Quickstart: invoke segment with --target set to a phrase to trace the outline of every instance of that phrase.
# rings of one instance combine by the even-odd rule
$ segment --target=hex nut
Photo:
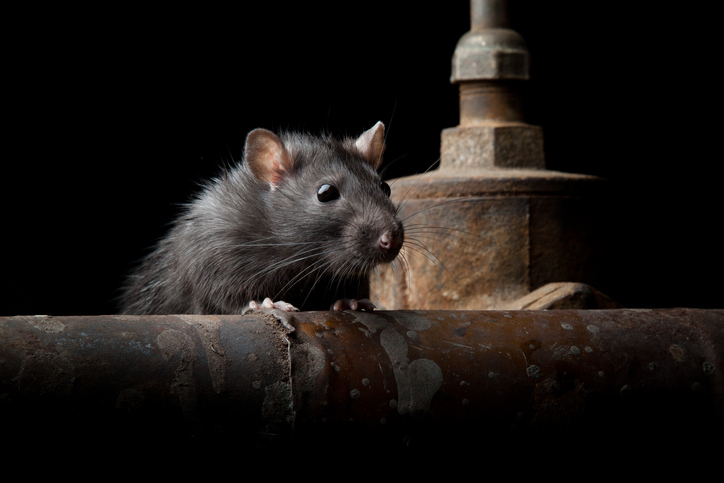
[[[463,35],[458,42],[452,60],[452,69],[451,82],[456,83],[464,81],[469,81],[491,79],[508,79],[529,80],[529,54],[524,39],[516,32],[509,29],[487,29],[480,31],[470,31]]]
[[[545,161],[543,145],[543,134],[542,127],[520,123],[521,124],[496,124],[450,128],[442,130],[441,139],[441,168],[457,169],[462,168],[487,168],[491,167],[545,169]]]

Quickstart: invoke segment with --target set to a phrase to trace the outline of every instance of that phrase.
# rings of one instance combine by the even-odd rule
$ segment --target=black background
[[[457,40],[469,29],[469,2],[364,2],[253,2],[217,10],[192,6],[161,9],[110,7],[9,12],[9,39],[6,43],[2,177],[3,241],[0,314],[101,314],[114,312],[113,299],[124,276],[159,236],[200,182],[217,174],[224,164],[240,159],[245,133],[256,127],[356,135],[381,119],[388,127],[386,158],[391,178],[425,170],[439,157],[440,131],[458,124],[457,88],[449,83],[451,57]],[[512,27],[526,38],[532,58],[526,120],[544,128],[547,168],[601,176],[609,180],[611,224],[602,290],[629,307],[722,307],[721,203],[719,193],[721,110],[717,70],[721,55],[711,12],[665,8],[661,3],[629,2],[611,5],[598,2],[511,0]]]

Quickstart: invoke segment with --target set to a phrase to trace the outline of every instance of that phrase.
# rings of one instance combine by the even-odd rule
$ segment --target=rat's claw
[[[299,310],[291,304],[281,301],[273,302],[270,298],[266,298],[260,303],[252,300],[242,312],[244,314],[254,310],[270,314],[278,319],[289,333],[294,332],[295,328],[291,325],[292,317],[290,313]]]
[[[329,310],[336,311],[340,311],[349,309],[355,311],[361,310],[368,311],[372,311],[376,308],[372,302],[368,299],[340,299],[333,303]]]
[[[299,311],[300,310],[291,304],[281,301],[273,302],[270,298],[266,297],[260,304],[254,300],[250,301],[248,306],[248,310],[258,310],[262,311],[265,309],[270,310],[275,309],[287,312]]]

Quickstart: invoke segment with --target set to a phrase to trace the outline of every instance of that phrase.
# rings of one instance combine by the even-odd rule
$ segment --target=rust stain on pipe
[[[0,408],[7,433],[22,437],[83,434],[89,439],[109,440],[136,439],[141,442],[148,434],[160,440],[173,440],[241,429],[235,436],[240,444],[252,444],[261,438],[272,439],[283,437],[290,429],[291,403],[288,345],[279,323],[259,317],[232,317],[160,316],[24,317],[0,318]]]
[[[722,427],[724,410],[722,356],[724,344],[724,312],[718,311],[674,310],[613,310],[605,311],[479,311],[420,311],[333,314],[301,325],[301,332],[318,354],[326,353],[327,364],[316,376],[317,386],[295,399],[298,430],[306,426],[310,434],[334,426],[334,430],[373,431],[379,434],[453,434],[465,441],[474,440],[478,434],[558,433],[574,429],[625,430],[632,425],[667,431]]]
[[[87,433],[97,438],[110,436],[233,439],[236,444],[270,444],[358,437],[396,446],[422,440],[446,444],[455,441],[480,441],[479,435],[498,436],[576,431],[610,432],[644,427],[648,430],[702,432],[721,430],[724,419],[724,310],[669,309],[665,310],[621,310],[593,311],[452,311],[308,312],[296,314],[296,333],[287,335],[278,323],[263,316],[190,316],[0,317],[0,410],[11,434]]]

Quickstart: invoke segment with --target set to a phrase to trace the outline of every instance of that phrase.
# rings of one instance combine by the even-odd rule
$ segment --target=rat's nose
[[[378,246],[383,255],[384,259],[387,261],[392,261],[397,255],[401,247],[403,240],[403,235],[399,233],[389,232],[385,232],[379,237]]]

